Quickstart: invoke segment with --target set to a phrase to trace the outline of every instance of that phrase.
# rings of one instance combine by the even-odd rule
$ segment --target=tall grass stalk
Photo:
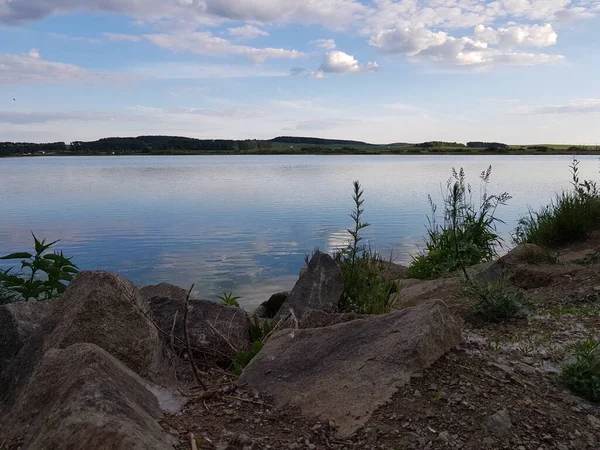
[[[377,253],[366,246],[360,232],[371,225],[367,222],[363,221],[364,205],[363,190],[359,182],[355,181],[353,185],[353,198],[354,207],[350,215],[353,221],[353,227],[346,230],[350,236],[349,244],[336,255],[336,259],[339,261],[344,285],[344,289],[339,307],[343,311],[350,311],[365,314],[381,314],[389,312],[395,303],[394,296],[397,290],[395,283],[385,280],[383,276],[385,269],[381,263],[382,259]]]

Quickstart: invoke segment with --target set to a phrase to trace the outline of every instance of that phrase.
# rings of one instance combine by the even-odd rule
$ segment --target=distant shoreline
[[[237,156],[266,156],[285,155],[296,156],[300,155],[313,156],[375,156],[379,155],[406,156],[424,155],[437,156],[447,155],[452,156],[500,156],[504,155],[511,156],[534,156],[563,155],[600,155],[600,150],[580,149],[573,151],[558,149],[549,149],[548,151],[520,150],[496,150],[446,151],[425,150],[419,151],[412,150],[406,151],[367,151],[344,152],[333,150],[325,152],[295,151],[238,151],[234,152],[222,151],[178,152],[162,152],[150,153],[128,152],[78,153],[15,154],[9,155],[0,155],[0,158],[25,158],[97,156],[99,157],[122,156]]]

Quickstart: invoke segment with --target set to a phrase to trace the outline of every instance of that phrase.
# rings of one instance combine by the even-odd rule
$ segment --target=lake
[[[408,264],[421,245],[429,212],[428,193],[438,202],[452,168],[464,167],[477,197],[479,192],[478,174],[491,164],[493,169],[489,192],[496,193],[508,191],[514,198],[497,213],[507,223],[499,229],[508,243],[519,216],[550,201],[553,193],[569,187],[569,156],[303,156],[157,156],[0,158],[0,255],[32,248],[31,230],[40,238],[60,241],[57,248],[68,254],[81,269],[101,269],[119,273],[138,285],[168,282],[186,287],[196,283],[196,296],[209,299],[230,290],[242,297],[241,304],[250,309],[277,291],[291,289],[304,262],[304,255],[316,248],[330,252],[345,245],[348,239],[345,229],[353,224],[348,215],[353,206],[351,197],[353,180],[360,180],[365,190],[365,219],[373,225],[363,232],[371,247],[386,255],[393,253],[396,262]],[[581,178],[598,178],[598,158],[593,156],[581,156]]]

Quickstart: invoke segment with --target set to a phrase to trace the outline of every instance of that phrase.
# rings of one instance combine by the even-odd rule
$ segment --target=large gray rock
[[[556,258],[551,255],[548,251],[534,244],[522,244],[509,251],[509,252],[490,264],[475,275],[475,279],[479,281],[489,282],[496,281],[503,278],[508,278],[513,275],[515,268],[524,265],[551,264],[556,264]]]
[[[391,281],[406,278],[408,273],[408,267],[388,261],[382,260],[384,261],[378,261],[378,268],[380,272],[380,278],[386,281]]]
[[[156,398],[145,386],[142,379],[119,361],[94,344],[76,344],[63,349],[52,349],[45,353],[26,384],[22,386],[12,409],[0,419],[0,442],[5,442],[17,448],[43,450],[69,450],[90,449],[103,450],[126,449],[166,449],[173,448],[174,439],[163,432],[157,421],[163,416]]]
[[[424,280],[416,281],[411,279],[401,280],[398,284],[399,293],[397,295],[398,300],[395,307],[399,309],[418,305],[434,299],[438,299],[446,301],[452,300],[460,290],[462,285],[462,280],[459,276],[452,278],[442,278],[431,280]]]
[[[60,300],[51,300],[40,302],[19,302],[0,306],[0,372],[10,362],[31,336],[39,330],[43,321],[47,318],[58,305]]]
[[[7,404],[14,400],[14,394],[19,387],[26,382],[38,363],[46,352],[53,348],[61,349],[77,343],[92,343],[100,347],[124,363],[135,372],[152,380],[159,380],[163,361],[162,345],[155,327],[151,321],[148,307],[133,284],[119,276],[108,272],[87,271],[81,273],[74,279],[51,313],[0,374],[0,400],[4,400]]]
[[[293,313],[297,320],[301,320],[303,314],[309,310],[317,310],[329,313],[337,312],[339,301],[343,291],[343,281],[338,263],[327,254],[316,251],[310,262],[306,272],[297,282],[272,322],[277,324],[279,320],[284,319]]]
[[[157,329],[151,321],[148,304],[142,298],[137,288],[129,281],[113,273],[97,271],[85,271],[78,275],[72,282],[63,296],[60,306],[55,312],[59,317],[56,326],[46,343],[45,348],[65,348],[70,345],[83,342],[96,344],[123,362],[140,375],[150,375],[156,372],[161,362],[162,348]]]
[[[153,297],[162,297],[169,298],[174,301],[185,301],[188,291],[178,286],[167,283],[162,283],[155,285],[149,285],[141,288],[140,293],[143,299],[147,301]]]
[[[258,318],[265,319],[270,319],[275,317],[289,296],[290,292],[285,291],[273,294],[268,300],[264,302],[256,309],[254,313]]]
[[[442,302],[434,301],[383,316],[376,316],[323,328],[283,330],[272,335],[262,350],[244,370],[239,382],[258,392],[272,396],[277,407],[290,405],[299,407],[304,414],[336,422],[340,436],[347,437],[364,425],[374,411],[393,396],[399,388],[408,383],[412,375],[429,366],[450,349],[461,342],[461,325],[449,312]]]
[[[236,357],[237,352],[249,349],[250,345],[250,332],[251,322],[247,313],[241,308],[224,306],[211,301],[191,299],[188,317],[188,332],[192,349],[199,363],[215,364],[229,366]],[[170,345],[171,339],[170,333],[173,329],[173,343],[177,352],[186,352],[183,323],[185,308],[186,291],[175,286],[162,284],[161,285],[144,287],[141,291],[149,304],[154,321],[163,332],[162,336]]]

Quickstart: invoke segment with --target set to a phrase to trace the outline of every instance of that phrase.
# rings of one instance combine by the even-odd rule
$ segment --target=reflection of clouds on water
[[[395,262],[407,265],[423,245],[429,193],[439,202],[440,185],[449,177],[451,166],[464,166],[469,176],[474,177],[491,162],[494,166],[492,191],[509,191],[515,197],[499,214],[508,223],[499,229],[507,239],[518,215],[549,200],[550,193],[568,187],[568,177],[556,176],[566,172],[569,157],[498,157],[366,156],[213,156],[185,157],[19,158],[2,160],[0,168],[0,254],[32,248],[31,228],[39,238],[61,239],[59,247],[83,269],[109,270],[122,274],[137,284],[151,284],[166,281],[186,287],[196,282],[196,296],[212,299],[226,290],[244,296],[243,303],[254,304],[279,290],[292,288],[305,255],[317,247],[331,253],[347,245],[350,236],[344,229],[353,226],[348,214],[352,208],[351,188],[353,180],[359,179],[365,189],[365,220],[373,225],[364,230],[364,242],[387,258],[392,251]],[[596,171],[596,157],[582,158],[582,170]],[[539,170],[529,170],[534,161]]]

